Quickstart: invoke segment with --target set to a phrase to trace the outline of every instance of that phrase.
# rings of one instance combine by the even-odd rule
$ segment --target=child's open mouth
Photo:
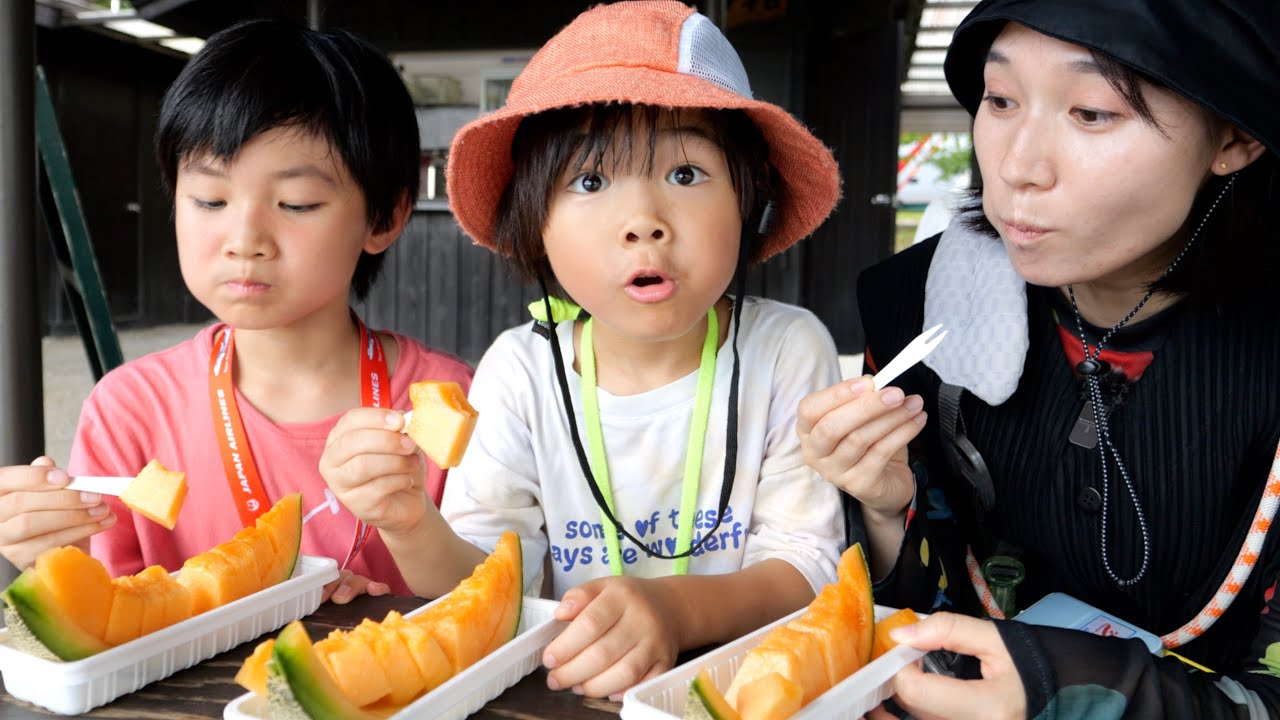
[[[634,300],[644,303],[651,303],[660,302],[669,298],[674,294],[675,285],[669,278],[659,273],[643,272],[635,275],[625,290],[626,294]]]

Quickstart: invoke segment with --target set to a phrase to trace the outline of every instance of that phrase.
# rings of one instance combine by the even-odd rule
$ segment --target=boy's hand
[[[556,619],[570,621],[569,626],[544,650],[543,663],[548,669],[548,687],[552,689],[571,688],[575,693],[619,700],[625,690],[674,666],[678,651],[676,611],[671,607],[672,601],[660,585],[649,580],[625,577],[610,577],[592,580],[566,592],[555,614]]]
[[[341,569],[339,579],[324,585],[321,602],[332,599],[335,604],[346,604],[361,594],[367,593],[372,596],[379,596],[388,594],[390,590],[389,586],[384,583],[372,581],[364,576],[358,575],[347,569]]]
[[[797,430],[806,464],[828,481],[836,485],[861,503],[865,512],[869,511],[886,518],[894,518],[904,512],[914,493],[914,480],[908,464],[907,444],[918,435],[927,419],[920,396],[905,397],[902,390],[891,386],[874,392],[871,377],[864,376],[811,394],[802,400],[797,410]]]
[[[57,468],[50,458],[42,456],[28,466],[0,467],[0,553],[20,570],[30,566],[41,552],[51,548],[74,544],[87,552],[90,535],[115,525],[116,518],[99,493],[62,490],[69,481],[67,473]]]
[[[346,412],[330,433],[319,464],[320,473],[339,501],[359,519],[387,534],[405,533],[420,523],[430,502],[424,489],[425,465],[414,441],[400,432],[404,420],[401,413],[384,409],[362,407]]]

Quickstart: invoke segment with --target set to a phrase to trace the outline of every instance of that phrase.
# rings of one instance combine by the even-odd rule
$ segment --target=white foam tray
[[[553,619],[559,602],[525,596],[516,637],[475,664],[414,701],[392,717],[397,718],[431,718],[435,720],[462,720],[514,685],[540,665],[543,650],[567,624]],[[249,692],[239,697],[225,707],[224,720],[266,720],[270,719],[266,699]],[[411,618],[442,599],[447,595],[406,615]]]
[[[683,716],[690,683],[701,670],[706,669],[717,687],[723,692],[727,690],[745,655],[762,641],[769,631],[801,616],[807,608],[800,610],[737,640],[679,666],[626,692],[621,713],[622,720],[680,720]],[[923,656],[924,652],[903,646],[899,646],[881,656],[814,700],[792,716],[792,720],[858,720],[893,694],[889,682],[899,670]],[[877,622],[892,613],[895,609],[876,606],[875,615]]]
[[[82,660],[65,662],[42,659],[19,650],[11,644],[8,629],[0,630],[0,670],[6,691],[13,696],[63,715],[81,714],[276,629],[315,611],[319,606],[324,585],[338,578],[337,562],[332,559],[302,555],[290,580]]]

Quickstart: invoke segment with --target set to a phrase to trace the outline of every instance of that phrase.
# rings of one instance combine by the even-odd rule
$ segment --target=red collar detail
[[[1154,353],[1150,351],[1143,351],[1123,352],[1104,349],[1100,354],[1100,359],[1106,362],[1112,367],[1121,370],[1130,381],[1137,381],[1154,359]],[[1068,360],[1073,369],[1084,360],[1084,352],[1080,339],[1060,324],[1056,326]],[[1096,346],[1089,345],[1090,356],[1096,351]]]

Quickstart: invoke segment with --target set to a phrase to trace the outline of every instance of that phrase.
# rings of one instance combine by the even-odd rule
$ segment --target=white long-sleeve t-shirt
[[[489,552],[506,529],[522,536],[526,593],[537,595],[546,569],[550,569],[554,598],[583,582],[611,574],[605,536],[607,526],[582,473],[568,427],[549,340],[526,324],[503,332],[480,361],[469,397],[480,416],[462,463],[448,476],[441,510],[455,532]],[[845,533],[838,491],[804,464],[795,428],[797,405],[805,395],[840,381],[837,353],[828,330],[810,311],[770,300],[747,298],[742,310],[739,337],[740,373],[737,470],[731,496],[719,527],[689,561],[690,574],[727,574],[770,558],[781,558],[796,567],[816,590],[833,580]],[[616,516],[633,535],[671,555],[675,549],[687,443],[697,384],[697,371],[664,386],[638,395],[618,396],[598,390],[601,421]],[[715,523],[725,460],[725,426],[733,363],[732,334],[718,351],[693,534],[694,545]],[[674,560],[651,558],[624,537],[618,547],[626,576],[659,577],[672,574]],[[574,370],[573,322],[556,325],[581,439],[587,441],[581,410],[581,378]]]

